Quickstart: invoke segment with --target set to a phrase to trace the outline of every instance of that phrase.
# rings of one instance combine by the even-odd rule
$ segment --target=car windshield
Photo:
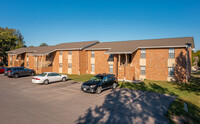
[[[38,75],[39,76],[46,76],[47,73],[40,73],[42,74]]]
[[[102,79],[103,78],[99,76],[95,76],[91,78],[90,81],[101,81]]]

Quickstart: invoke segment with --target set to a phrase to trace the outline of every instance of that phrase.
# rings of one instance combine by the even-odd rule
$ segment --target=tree
[[[3,62],[6,63],[7,59],[7,53],[5,52],[12,50],[22,47],[24,47],[25,41],[23,40],[24,38],[20,32],[19,30],[14,29],[6,27],[7,28],[0,27],[0,55],[3,59]]]
[[[40,46],[40,47],[47,46],[49,46],[45,43],[41,43]]]
[[[28,47],[35,47],[31,45],[31,46]]]

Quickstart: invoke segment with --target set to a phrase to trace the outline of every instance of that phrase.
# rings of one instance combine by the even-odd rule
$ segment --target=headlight
[[[96,87],[96,85],[91,85],[90,88],[92,88]]]

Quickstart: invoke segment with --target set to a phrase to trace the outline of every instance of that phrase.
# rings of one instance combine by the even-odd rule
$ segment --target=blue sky
[[[85,41],[98,40],[102,42],[145,39],[168,38],[173,37],[184,37],[193,36],[195,41],[195,50],[200,49],[200,0],[0,0],[0,26],[19,29],[23,35],[27,46],[33,45],[37,47],[40,43],[44,42],[50,45],[54,45],[59,43],[68,42]]]

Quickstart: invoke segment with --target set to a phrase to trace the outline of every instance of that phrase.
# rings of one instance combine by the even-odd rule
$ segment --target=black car
[[[115,89],[118,85],[118,82],[116,77],[114,76],[116,75],[110,74],[99,74],[93,77],[88,81],[83,83],[81,87],[81,89],[85,92],[86,92],[99,93],[97,94],[101,93],[102,90],[106,89],[111,88]]]
[[[18,78],[20,76],[25,76],[29,75],[34,76],[35,75],[35,71],[34,70],[23,67],[9,67],[11,68],[7,68],[5,71],[4,75],[10,77]]]

